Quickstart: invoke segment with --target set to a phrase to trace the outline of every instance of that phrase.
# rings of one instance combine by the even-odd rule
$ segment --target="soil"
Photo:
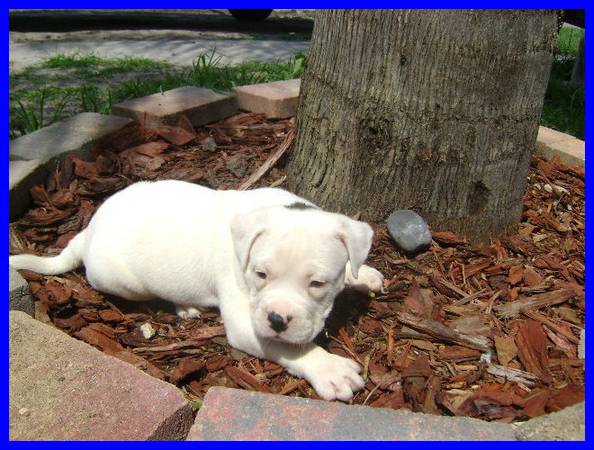
[[[434,414],[464,416],[503,422],[520,421],[564,408],[584,399],[584,360],[579,358],[577,350],[584,324],[585,301],[584,292],[584,169],[565,166],[558,160],[547,161],[534,156],[529,174],[522,219],[516,233],[482,245],[471,245],[446,230],[434,230],[431,248],[413,258],[398,252],[383,223],[372,224],[376,234],[368,263],[385,274],[385,293],[367,296],[346,291],[337,298],[334,310],[317,342],[332,352],[360,361],[367,384],[351,402],[379,407],[402,408]],[[95,149],[96,158],[92,163],[69,157],[55,168],[45,184],[30,190],[35,204],[20,220],[10,224],[11,253],[57,254],[77,232],[85,227],[96,209],[106,197],[138,180],[180,179],[219,189],[237,188],[294,136],[294,120],[268,120],[257,114],[241,114],[195,130],[182,118],[176,127],[147,130],[135,124]],[[126,302],[91,289],[81,269],[59,276],[44,276],[21,270],[35,297],[38,316],[68,333],[155,376],[179,386],[190,400],[201,400],[209,387],[218,385],[311,398],[318,398],[308,382],[291,376],[279,365],[247,355],[228,346],[217,311],[205,312],[199,320],[178,319],[171,304],[161,301],[141,303]],[[282,159],[253,186],[281,186],[285,179]]]

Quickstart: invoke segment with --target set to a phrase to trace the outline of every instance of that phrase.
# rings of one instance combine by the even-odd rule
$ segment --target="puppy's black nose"
[[[270,327],[275,331],[279,333],[286,330],[288,326],[288,321],[287,321],[280,315],[275,312],[270,312],[267,317],[270,323]]]

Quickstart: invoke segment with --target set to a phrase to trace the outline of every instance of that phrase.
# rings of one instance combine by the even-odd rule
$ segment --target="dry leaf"
[[[180,362],[175,368],[169,378],[171,383],[177,384],[186,379],[186,378],[199,372],[205,367],[204,361],[193,359],[187,359]]]
[[[519,283],[522,279],[523,275],[523,270],[522,266],[516,265],[510,267],[508,278],[509,282],[513,285],[515,285]]]
[[[526,370],[533,373],[546,383],[552,382],[552,377],[548,370],[547,339],[541,324],[533,320],[527,320],[521,322],[518,328],[518,332],[515,338],[516,345],[517,345],[519,358]]]
[[[105,333],[105,328],[100,326],[102,324],[91,324],[74,333],[75,336],[109,354],[116,354],[122,351],[123,347],[116,341]]]
[[[495,336],[494,341],[497,353],[497,357],[500,364],[504,366],[508,366],[511,361],[517,356],[517,352],[518,350],[514,340],[512,337],[502,336]]]

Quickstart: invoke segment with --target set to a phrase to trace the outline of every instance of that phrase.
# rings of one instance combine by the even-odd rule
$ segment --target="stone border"
[[[296,115],[300,89],[301,79],[293,79],[274,82],[241,86],[234,88],[240,108],[247,111],[263,113],[269,118],[277,119],[288,118]]]
[[[33,318],[35,315],[35,303],[27,281],[21,276],[17,270],[9,266],[9,308],[11,311],[15,310],[24,312]]]
[[[151,128],[166,125],[174,125],[182,114],[186,116],[190,123],[196,127],[220,120],[236,113],[238,109],[236,96],[232,94],[221,94],[209,89],[186,86],[167,91],[125,101],[112,105],[112,114],[130,118],[140,122],[144,127]]]
[[[118,116],[88,113],[81,113],[10,141],[9,182],[9,220],[13,221],[27,210],[33,202],[29,193],[30,188],[44,180],[57,162],[72,154],[84,159],[92,158],[92,149],[134,124],[131,119]]]
[[[53,326],[43,324],[20,311],[10,311],[9,316],[10,331],[9,382],[9,432],[11,440],[185,440],[194,419],[191,406],[177,387],[141,371],[129,363],[135,359],[131,352],[123,351],[111,356],[80,340],[74,338]]]
[[[555,156],[559,156],[562,162],[569,165],[585,167],[585,142],[567,134],[542,126],[540,126],[534,153],[540,154],[547,159],[551,159]]]
[[[83,159],[90,159],[92,147],[133,122],[131,119],[112,115],[107,115],[90,112],[84,112],[71,117],[10,141],[10,161],[23,160],[27,161],[36,159],[44,161],[65,157],[70,154],[75,154]]]
[[[138,126],[132,119],[91,113],[82,113],[19,138],[11,142],[10,183],[10,221],[16,220],[31,204],[29,189],[45,178],[54,163],[70,154],[76,154],[83,158],[89,158],[92,147],[105,139],[109,140],[129,126]],[[557,413],[539,417],[520,424],[513,424],[516,439],[536,440],[559,439],[583,439],[583,403]],[[173,123],[182,114],[190,114],[196,123],[205,123],[202,114],[214,120],[230,115],[237,111],[235,94],[223,98],[213,92],[215,101],[209,103],[207,92],[193,88],[177,88],[186,93],[196,93],[200,99],[193,107],[191,99],[186,99],[177,111],[168,104],[166,108],[166,123]],[[563,162],[583,167],[585,162],[585,144],[577,138],[540,126],[535,152],[547,158],[559,156]],[[241,108],[263,112],[270,116],[286,114],[296,108],[295,85],[299,80],[289,80],[289,91],[285,96],[278,90],[284,86],[277,82],[272,87],[267,83],[247,89],[258,93],[257,101],[252,108],[247,101],[241,101]],[[11,309],[20,309],[32,315],[32,300],[27,284],[16,271],[12,271],[10,287]],[[428,418],[421,414],[410,413],[419,428],[416,440],[431,436],[431,425],[436,419],[435,415]],[[127,102],[135,107],[143,102],[153,108],[161,108],[160,98],[155,95]],[[386,411],[379,412],[374,408],[358,406],[356,410],[369,419],[378,414],[391,414]],[[200,423],[215,406],[209,405],[197,415],[196,424]],[[138,119],[146,115],[135,110],[133,115],[129,110],[120,112],[126,116],[132,116]],[[170,430],[173,434],[164,429],[161,436],[180,436],[179,430]],[[275,400],[273,394],[273,402],[292,402],[292,398],[281,396]],[[454,419],[439,416],[445,429]],[[216,388],[207,397],[217,397],[223,388]],[[389,410],[397,417],[404,417],[400,411]],[[26,408],[21,408],[17,414],[27,414]],[[337,408],[335,404],[329,404],[326,409]],[[348,410],[354,407],[343,405],[339,406]],[[221,109],[221,100],[226,101],[225,107]],[[193,430],[202,429],[200,425],[195,425]],[[83,397],[86,392],[78,392]],[[116,359],[105,354],[106,358]],[[235,93],[240,94],[241,88]]]
[[[9,221],[14,221],[29,209],[31,201],[29,190],[34,186],[44,182],[47,178],[50,170],[49,163],[34,158],[33,160],[9,161]]]
[[[427,440],[461,441],[570,440],[585,440],[584,418],[585,414],[585,403],[577,404],[560,411],[519,423],[509,424],[485,421],[467,417],[448,417],[387,408],[378,408],[270,394],[223,387],[212,387],[206,394],[203,404],[187,437],[188,441],[204,440],[208,441],[231,440],[364,440],[406,441]]]

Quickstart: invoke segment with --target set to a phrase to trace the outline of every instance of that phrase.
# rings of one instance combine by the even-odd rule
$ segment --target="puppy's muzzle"
[[[275,312],[269,312],[267,318],[271,329],[278,333],[285,331],[288,327],[288,323],[291,321],[292,317],[288,316],[285,318],[279,314]]]

